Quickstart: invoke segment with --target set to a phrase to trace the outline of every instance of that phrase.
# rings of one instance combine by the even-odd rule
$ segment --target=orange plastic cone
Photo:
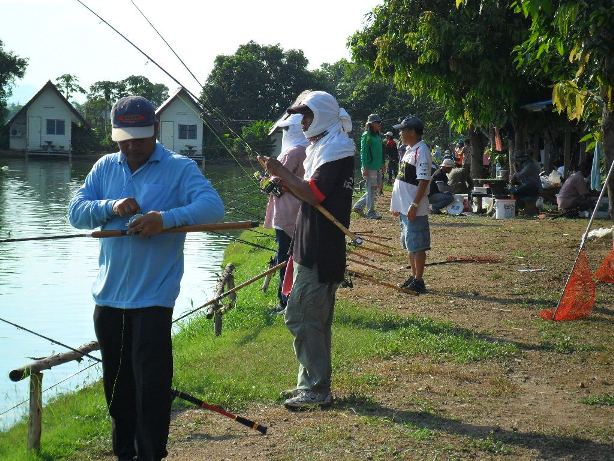
[[[541,317],[548,320],[560,321],[569,320],[575,320],[585,318],[589,315],[595,305],[596,293],[595,285],[585,251],[581,249],[561,299],[557,308],[553,310],[545,310],[540,313]]]
[[[595,277],[598,281],[606,283],[614,283],[614,247],[610,252],[605,258],[600,266],[595,273]]]

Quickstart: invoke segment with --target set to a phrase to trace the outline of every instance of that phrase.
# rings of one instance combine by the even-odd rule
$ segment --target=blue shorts
[[[400,238],[401,242],[401,247],[412,253],[430,250],[431,241],[430,240],[430,231],[429,227],[428,216],[417,216],[413,222],[408,219],[407,215],[401,214],[399,215],[401,230]]]

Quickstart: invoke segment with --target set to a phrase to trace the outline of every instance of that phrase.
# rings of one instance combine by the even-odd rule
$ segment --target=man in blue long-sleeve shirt
[[[184,268],[183,248],[186,234],[160,234],[163,229],[184,225],[212,223],[222,219],[224,212],[222,200],[193,161],[170,151],[156,141],[158,126],[153,105],[146,98],[130,96],[117,101],[112,110],[112,139],[118,142],[120,152],[104,156],[95,165],[69,205],[69,220],[76,228],[128,229],[129,237],[101,239],[98,276],[93,286],[95,331],[101,348],[105,394],[113,425],[113,450],[119,460],[159,460],[165,457],[170,419],[172,369],[171,329],[173,308],[178,295]]]

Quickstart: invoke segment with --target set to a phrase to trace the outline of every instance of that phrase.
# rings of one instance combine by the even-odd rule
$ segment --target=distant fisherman
[[[401,141],[408,146],[401,160],[397,177],[393,187],[390,210],[394,215],[399,217],[401,228],[401,245],[408,251],[412,274],[401,286],[419,294],[427,292],[423,278],[426,259],[426,251],[430,250],[431,239],[428,219],[429,205],[428,196],[432,162],[430,150],[426,143],[422,140],[424,126],[422,120],[414,116],[409,116],[393,128],[400,130]]]
[[[170,423],[171,385],[173,370],[171,335],[172,314],[184,269],[183,251],[185,234],[159,234],[164,229],[185,225],[213,223],[222,219],[224,210],[221,198],[206,179],[194,161],[170,151],[156,141],[159,126],[152,103],[140,96],[129,96],[116,102],[112,110],[112,139],[118,142],[119,152],[104,156],[95,164],[69,205],[69,221],[76,228],[126,229],[135,237],[101,239],[98,276],[93,287],[95,332],[101,348],[104,390],[113,429],[113,451],[119,460],[159,460],[167,456],[166,447]]]
[[[303,200],[297,219],[293,242],[294,283],[285,314],[285,323],[294,337],[294,350],[300,365],[296,388],[286,392],[285,407],[292,409],[298,409],[316,406],[327,406],[332,403],[331,384],[331,331],[336,290],[344,277],[346,260],[345,236],[339,229],[311,205],[320,204],[345,226],[349,228],[353,187],[354,144],[347,134],[351,129],[351,118],[339,105],[334,97],[324,91],[314,91],[309,93],[296,105],[288,109],[289,114],[302,114],[303,132],[310,142],[307,152],[304,177],[296,177],[276,159],[262,157],[270,174],[280,177],[283,185]]]

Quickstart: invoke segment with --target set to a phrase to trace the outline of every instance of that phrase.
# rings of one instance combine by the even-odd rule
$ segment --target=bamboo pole
[[[359,261],[353,259],[348,257],[347,260],[356,264],[362,265],[368,267],[382,271],[385,271],[385,269],[381,267],[367,263]]]
[[[55,366],[63,364],[75,360],[79,361],[86,355],[93,351],[101,349],[97,341],[93,341],[77,348],[69,352],[57,354],[38,360],[34,361],[27,365],[9,372],[9,378],[15,382],[20,381],[30,376],[38,374],[43,370],[50,369]]]

